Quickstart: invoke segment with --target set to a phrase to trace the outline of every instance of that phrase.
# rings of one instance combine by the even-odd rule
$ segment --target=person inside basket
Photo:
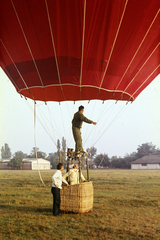
[[[80,184],[79,183],[79,169],[78,164],[74,164],[73,169],[69,170],[63,177],[65,179],[68,177],[70,177],[70,185]],[[85,181],[85,179],[82,173],[81,174],[81,180],[84,181]]]
[[[52,177],[52,187],[51,191],[53,195],[53,214],[54,216],[58,216],[60,212],[60,189],[62,189],[62,181],[69,186],[68,182],[62,177],[62,172],[64,168],[63,164],[62,163],[58,163],[57,168],[57,170]]]

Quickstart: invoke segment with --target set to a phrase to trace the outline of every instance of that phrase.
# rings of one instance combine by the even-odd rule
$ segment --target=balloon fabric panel
[[[119,100],[133,101],[143,90],[160,72],[160,4],[159,0],[132,1],[128,0],[114,1],[94,0],[40,0],[14,1],[6,0],[1,3],[0,16],[1,35],[0,36],[0,60],[1,66],[15,87],[17,92],[31,99],[44,101],[89,100],[95,99],[106,100],[110,99]]]

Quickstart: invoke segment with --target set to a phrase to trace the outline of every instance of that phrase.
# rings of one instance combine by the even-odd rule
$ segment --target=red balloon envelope
[[[1,66],[12,82],[18,92],[26,97],[36,100],[48,101],[85,100],[98,99],[105,100],[109,99],[133,101],[140,93],[160,72],[160,0],[42,0],[6,0],[1,2],[0,15],[0,27],[1,31],[0,36],[0,60]]]

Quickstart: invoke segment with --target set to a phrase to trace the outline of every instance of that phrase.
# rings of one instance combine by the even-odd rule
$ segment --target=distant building
[[[42,170],[49,170],[50,168],[50,161],[40,158],[39,158],[37,163],[37,159],[31,159],[27,158],[22,160],[23,164],[23,165],[22,169],[39,170],[37,169]]]
[[[149,155],[145,156],[135,161],[131,162],[131,169],[144,169],[142,170],[149,169],[160,169],[160,155]]]
[[[9,167],[8,164],[10,160],[11,159],[6,159],[0,160],[0,169],[3,170],[12,170],[16,169],[29,170],[49,170],[50,168],[50,161],[40,158],[39,157],[38,162],[37,164],[37,159],[25,158],[27,159],[23,159],[22,162],[23,164],[21,168],[13,167]]]
[[[10,169],[12,168],[8,166],[8,162],[9,163],[11,159],[1,159],[0,162],[0,169],[5,170]]]

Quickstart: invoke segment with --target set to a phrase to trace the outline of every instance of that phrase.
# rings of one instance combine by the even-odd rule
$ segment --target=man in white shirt
[[[52,177],[52,187],[51,191],[53,195],[53,214],[54,216],[58,216],[60,212],[60,189],[62,189],[62,181],[68,185],[66,186],[69,186],[68,182],[62,177],[62,172],[64,168],[63,164],[61,163],[60,162],[57,166],[57,170]]]
[[[70,176],[70,185],[80,184],[79,183],[79,173],[78,164],[74,164],[73,169],[72,169],[63,176],[64,180],[65,179]],[[81,174],[81,180],[84,181],[85,181],[85,179],[82,173]]]

